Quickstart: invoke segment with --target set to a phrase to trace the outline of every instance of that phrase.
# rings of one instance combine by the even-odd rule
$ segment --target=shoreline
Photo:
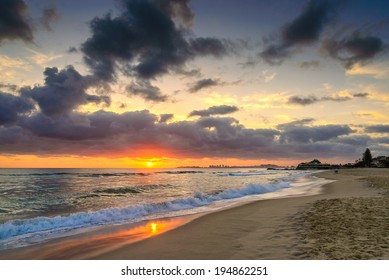
[[[348,255],[337,255],[329,258],[321,253],[322,249],[318,250],[312,247],[316,239],[320,239],[321,233],[316,236],[309,229],[315,221],[309,221],[309,216],[316,213],[317,220],[321,221],[325,213],[314,211],[320,203],[324,202],[324,209],[332,205],[326,203],[338,199],[345,201],[351,198],[371,199],[382,198],[382,191],[369,187],[367,182],[360,179],[370,176],[380,179],[385,170],[379,169],[361,169],[357,170],[341,170],[338,175],[331,171],[326,171],[312,175],[314,176],[336,181],[323,185],[320,193],[307,196],[295,196],[262,200],[236,205],[223,209],[195,216],[184,216],[141,223],[136,226],[108,226],[103,231],[89,232],[68,238],[61,238],[42,244],[7,250],[3,250],[0,259],[99,259],[103,260],[136,259],[286,259],[324,259],[341,258]],[[380,242],[385,244],[380,247],[375,244],[376,248],[382,258],[389,259],[389,240]],[[329,227],[330,231],[325,234],[340,230],[331,228],[333,222],[328,223],[324,218],[323,223],[314,225]],[[362,252],[360,258],[377,258],[377,254],[366,254]]]
[[[26,246],[5,248],[0,249],[0,259],[88,259],[114,249],[146,239],[181,226],[199,217],[213,213],[242,206],[259,200],[278,199],[281,197],[294,197],[304,195],[309,195],[320,192],[319,186],[323,185],[323,179],[319,179],[314,177],[308,180],[299,178],[295,183],[299,185],[294,188],[281,189],[278,193],[277,197],[273,198],[273,192],[257,195],[244,197],[230,200],[228,204],[224,205],[215,205],[203,212],[188,213],[177,216],[156,218],[149,220],[145,220],[134,223],[128,223],[107,225],[86,230],[82,228],[70,235],[64,234],[53,237],[43,242],[32,244]],[[156,229],[153,231],[150,224],[155,224]],[[307,178],[312,177],[310,174]],[[21,240],[27,244],[26,241]]]
[[[377,176],[386,170],[374,169],[363,169],[361,170],[341,170],[338,175],[331,171],[315,174],[315,176],[338,181],[325,185],[321,194],[310,196],[286,198],[259,201],[209,214],[200,217],[184,225],[163,234],[131,244],[97,256],[91,259],[140,259],[269,259],[310,259],[301,251],[305,244],[301,239],[301,231],[303,230],[299,224],[299,220],[302,216],[315,202],[325,200],[354,198],[375,198],[382,197],[379,190],[369,187],[367,182],[360,180],[367,176]],[[318,259],[326,259],[325,256],[319,256]],[[386,252],[383,258],[387,258]]]

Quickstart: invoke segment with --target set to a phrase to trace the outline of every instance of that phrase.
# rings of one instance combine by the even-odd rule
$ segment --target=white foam
[[[190,209],[210,205],[214,203],[262,194],[271,193],[291,187],[291,183],[294,179],[307,175],[303,173],[277,180],[273,183],[261,184],[251,184],[239,189],[229,189],[216,194],[208,195],[199,192],[195,193],[193,197],[189,197],[158,203],[138,205],[121,208],[108,208],[96,211],[82,212],[74,213],[67,216],[43,217],[21,220],[12,220],[0,225],[0,247],[8,247],[12,244],[12,248],[18,243],[14,239],[30,237],[36,240],[38,235],[40,239],[46,239],[56,233],[94,226],[131,222],[142,218],[146,219],[151,216],[158,214]],[[19,243],[19,247],[23,243]]]

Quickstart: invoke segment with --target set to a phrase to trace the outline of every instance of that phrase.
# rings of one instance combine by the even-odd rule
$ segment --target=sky
[[[280,0],[265,1],[255,0],[83,0],[0,0],[0,167],[75,167],[128,168],[224,165],[256,165],[270,163],[282,165],[294,165],[317,158],[323,162],[336,163],[355,162],[368,147],[374,156],[389,155],[389,2],[385,0],[298,0],[294,1]]]

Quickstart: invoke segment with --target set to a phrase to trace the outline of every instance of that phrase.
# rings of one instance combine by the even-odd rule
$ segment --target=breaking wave
[[[31,234],[38,234],[42,236],[57,232],[69,231],[75,229],[94,226],[131,222],[137,219],[146,218],[151,215],[190,209],[207,205],[219,201],[247,196],[274,192],[281,189],[291,187],[290,183],[296,176],[279,180],[271,184],[251,184],[239,189],[231,189],[208,195],[198,192],[193,195],[193,196],[164,202],[130,206],[122,208],[108,208],[96,211],[82,212],[73,213],[67,216],[43,217],[21,220],[10,220],[0,225],[0,239],[16,238],[20,236]]]

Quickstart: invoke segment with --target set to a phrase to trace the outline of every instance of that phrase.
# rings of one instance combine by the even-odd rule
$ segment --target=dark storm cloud
[[[22,96],[31,98],[37,102],[42,112],[46,115],[51,116],[55,116],[70,112],[71,111],[81,105],[92,103],[102,103],[110,104],[110,98],[106,96],[89,95],[85,91],[96,83],[92,78],[83,76],[76,71],[72,66],[68,66],[67,68],[60,71],[55,67],[51,68],[46,68],[44,72],[45,78],[45,82],[43,86],[35,86],[31,88],[25,88],[21,89]]]
[[[370,133],[389,133],[389,125],[373,125],[365,127],[365,132]]]
[[[367,147],[370,140],[372,139],[368,136],[364,135],[356,135],[354,136],[350,136],[342,137],[338,139],[337,140],[338,143],[348,144],[349,145],[363,147]]]
[[[35,135],[40,137],[53,138],[61,140],[75,141],[84,140],[109,139],[116,135],[128,133],[133,134],[141,133],[143,129],[154,126],[154,122],[158,119],[147,111],[126,112],[122,114],[118,114],[110,112],[98,111],[88,115],[77,113],[71,113],[54,119],[39,113],[25,119],[21,122],[21,126],[31,132]]]
[[[188,90],[189,90],[189,92],[193,93],[202,90],[202,89],[224,84],[217,79],[211,79],[207,78],[209,79],[202,79],[197,81],[190,86]]]
[[[342,39],[330,39],[323,43],[323,47],[328,53],[332,57],[338,60],[343,64],[345,68],[349,69],[353,67],[356,63],[365,63],[371,60],[375,57],[380,53],[384,51],[385,47],[384,43],[380,38],[373,36],[364,36],[359,32],[355,32],[350,36],[348,36]]]
[[[199,38],[193,38],[189,40],[189,52],[194,56],[204,56],[211,55],[217,57],[221,57],[226,54],[233,51],[235,47],[233,43],[226,39],[208,38],[197,37]]]
[[[349,126],[345,125],[326,125],[322,126],[317,126],[313,127],[309,126],[293,126],[285,127],[281,134],[280,141],[288,143],[308,143],[312,142],[325,141],[345,135],[349,135],[350,133],[354,132]]]
[[[34,109],[32,102],[28,99],[23,97],[17,96],[11,94],[0,92],[0,125],[8,124],[16,122],[21,116],[28,113]]]
[[[20,127],[15,126],[9,127],[4,127],[0,126],[0,146],[3,145],[17,145],[23,137],[23,134],[25,134],[25,131]],[[2,151],[5,152],[7,151]]]
[[[307,44],[315,42],[318,40],[325,26],[330,20],[333,15],[334,11],[334,1],[311,0],[305,7],[299,16],[289,23],[285,25],[282,31],[282,41],[284,45],[289,46],[300,44]]]
[[[290,56],[295,51],[294,47],[314,43],[318,41],[322,32],[325,27],[331,20],[334,17],[336,5],[335,1],[311,0],[303,9],[301,13],[293,20],[284,26],[281,31],[279,42],[270,44],[265,50],[260,53],[260,56],[268,63],[272,65],[278,65],[282,63],[284,59]]]
[[[133,82],[129,85],[126,88],[130,95],[136,96],[140,96],[146,100],[151,101],[158,102],[162,102],[167,100],[167,96],[162,94],[159,88],[154,86],[147,80],[141,80],[139,79],[135,82]]]
[[[194,19],[194,13],[191,8],[190,5],[190,0],[157,0],[159,1],[154,1],[155,5],[156,5],[162,9],[166,14],[171,15],[172,18],[177,18],[181,20],[183,24],[187,27],[191,27],[193,23]]]
[[[122,0],[123,11],[119,16],[113,17],[109,14],[104,17],[97,17],[90,22],[91,36],[82,45],[81,49],[84,54],[84,59],[86,63],[97,77],[106,81],[115,80],[116,72],[119,68],[127,74],[143,79],[151,79],[172,71],[176,71],[185,66],[186,62],[198,56],[205,56],[209,55],[217,57],[227,54],[229,48],[225,41],[213,38],[186,38],[187,31],[176,25],[175,21],[180,21],[184,26],[188,27],[193,19],[193,13],[189,6],[189,1],[167,0]]]
[[[212,115],[223,115],[233,113],[239,110],[239,108],[235,106],[223,105],[219,105],[221,106],[213,106],[205,110],[196,110],[192,111],[189,115],[189,117],[196,116],[204,117],[208,117]]]
[[[26,12],[28,8],[26,4],[23,0],[0,0],[0,43],[5,40],[22,40],[26,42],[33,42],[33,33],[31,25],[28,21]]]
[[[244,159],[297,159],[311,157],[355,156],[357,148],[355,144],[362,145],[365,139],[353,137],[351,128],[345,125],[308,126],[312,120],[306,119],[286,124],[275,129],[249,129],[242,125],[235,118],[205,117],[193,121],[161,122],[171,116],[158,116],[146,111],[127,112],[120,114],[109,112],[101,111],[90,114],[72,112],[55,118],[51,118],[39,112],[32,115],[20,116],[19,120],[12,126],[0,127],[0,152],[10,154],[61,155],[78,155],[120,157],[124,154],[130,156],[143,148],[148,149],[152,147],[173,152],[170,156],[203,158],[204,157],[232,157]],[[381,144],[377,143],[377,149],[385,149]]]

